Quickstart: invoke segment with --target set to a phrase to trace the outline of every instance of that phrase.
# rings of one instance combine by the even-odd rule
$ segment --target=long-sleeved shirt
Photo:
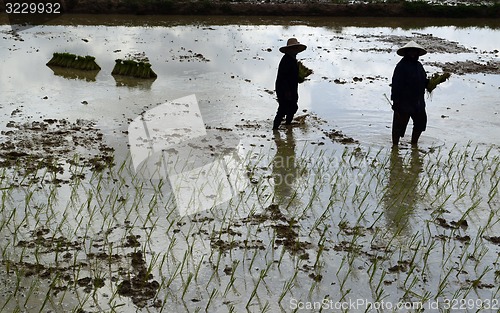
[[[403,57],[395,68],[392,79],[391,98],[394,104],[393,109],[401,112],[412,113],[425,110],[425,101],[424,99],[425,91],[428,81],[425,71],[422,65],[419,61],[407,57]]]
[[[276,92],[279,102],[292,102],[296,103],[298,100],[298,64],[296,58],[288,54],[284,54],[279,64],[275,87]]]

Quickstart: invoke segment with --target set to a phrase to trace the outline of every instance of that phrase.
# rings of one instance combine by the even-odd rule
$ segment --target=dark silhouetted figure
[[[421,134],[426,129],[427,119],[424,96],[428,80],[424,69],[422,65],[419,61],[419,57],[427,53],[425,49],[413,41],[412,41],[401,48],[397,50],[397,54],[403,57],[395,68],[392,79],[391,99],[393,102],[392,108],[394,112],[393,116],[392,133],[392,139],[393,145],[398,145],[400,137],[404,136],[410,117],[413,122],[413,126],[411,144],[416,145]]]
[[[299,69],[296,57],[297,54],[305,50],[306,46],[300,43],[294,37],[287,40],[287,45],[280,48],[280,50],[284,55],[279,64],[275,88],[279,105],[273,124],[273,129],[278,129],[284,117],[287,125],[291,124],[294,115],[298,109],[298,77]]]

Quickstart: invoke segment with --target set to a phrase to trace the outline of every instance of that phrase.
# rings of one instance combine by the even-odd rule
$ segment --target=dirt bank
[[[142,14],[219,15],[254,15],[291,16],[295,15],[310,16],[343,16],[406,17],[454,17],[458,18],[471,17],[495,18],[500,16],[500,4],[494,1],[477,2],[460,0],[451,2],[439,1],[432,3],[423,1],[411,2],[402,1],[386,2],[339,1],[311,0],[290,1],[284,0],[279,1],[273,0],[260,1],[250,0],[235,1],[223,0],[186,0],[182,1],[164,0],[152,0],[148,1],[138,0],[60,0],[63,5],[65,13],[120,14]],[[0,3],[3,12],[3,3]]]
[[[490,6],[461,4],[452,6],[448,5],[431,5],[423,2],[371,3],[340,3],[321,1],[240,1],[236,2],[228,1],[163,1],[157,0],[148,2],[133,0],[124,1],[110,0],[80,0],[71,8],[71,12],[80,13],[122,13],[145,14],[188,14],[233,15],[266,15],[289,16],[293,15],[322,16],[372,16],[383,17],[387,16],[430,17],[500,17],[500,5],[496,4]]]

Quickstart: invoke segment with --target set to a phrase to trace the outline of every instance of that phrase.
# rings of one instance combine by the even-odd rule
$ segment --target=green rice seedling
[[[496,212],[492,209],[489,214],[488,220],[486,222],[485,226],[478,229],[478,233],[477,236],[482,237],[483,237],[484,233],[487,229],[493,229],[493,228],[496,224],[500,222],[500,220],[496,219],[495,218]]]
[[[195,277],[194,277],[196,282],[198,281],[198,277],[200,269],[203,264],[203,261],[205,257],[205,255],[203,255],[195,268],[194,275],[195,273]]]
[[[348,266],[347,270],[343,278],[340,278],[339,275],[340,272],[343,267],[343,265],[349,263],[346,261],[348,257],[343,255],[341,263],[338,270],[336,274],[338,279],[340,283],[339,286],[341,294],[340,300],[338,301],[344,301],[351,290],[349,289],[346,290],[346,284],[348,281],[350,274],[352,270],[352,267]]]
[[[286,253],[286,249],[282,248],[280,251],[280,255],[277,263],[278,265],[278,270],[280,267],[283,263],[283,259]],[[274,242],[273,240],[272,242]]]
[[[475,263],[474,270],[477,271],[479,266],[480,266],[483,258],[487,253],[489,250],[488,248],[483,245],[485,244],[481,244],[480,248],[481,248],[477,253],[478,248],[476,247],[474,248],[474,252],[472,255],[472,256],[476,262]]]
[[[187,279],[185,283],[184,281],[184,287],[182,293],[181,299],[184,299],[185,295],[186,294],[193,277],[194,277],[194,275],[193,273],[189,273]]]
[[[235,260],[237,261],[233,261],[231,269],[231,275],[228,283],[223,294],[223,297],[226,297],[229,290],[234,287],[234,282],[236,281],[236,277],[235,276],[236,270],[239,264],[239,260]]]
[[[385,279],[387,273],[384,269],[381,274],[380,278],[375,290],[375,300],[376,302],[380,302],[389,296],[387,295],[383,287]]]
[[[407,274],[407,278],[405,280],[403,284],[403,287],[404,293],[402,297],[404,299],[408,298],[410,295],[414,295],[413,289],[419,282],[419,280],[417,276],[412,276],[414,275]],[[407,284],[409,277],[412,277],[412,279],[409,285],[407,285]]]
[[[205,307],[205,311],[207,312],[211,311],[209,309],[211,304],[217,296],[219,293],[219,291],[215,288],[213,288],[209,296],[209,298]]]
[[[453,268],[451,268],[446,271],[447,272],[441,272],[441,275],[438,286],[438,289],[435,296],[435,299],[442,297],[445,292],[445,290],[448,286],[449,285],[449,281],[448,278],[449,278],[451,273],[453,270]],[[444,267],[443,270],[445,270]],[[444,273],[444,277],[443,275]]]
[[[27,307],[29,302],[30,302],[31,297],[36,293],[36,291],[40,286],[40,280],[36,279],[38,280],[34,280],[29,287],[27,292],[24,294],[25,300],[23,306],[23,307]],[[3,311],[3,308],[0,308],[0,311]]]
[[[431,253],[437,244],[438,243],[434,240],[432,240],[430,244],[424,244],[423,247],[425,247],[425,252],[424,252],[422,260],[423,260],[422,273],[426,273],[428,266],[427,267],[428,263],[429,257]]]
[[[213,268],[213,271],[211,276],[207,284],[207,285],[211,282],[212,278],[217,278],[219,281],[219,269],[220,263],[222,259],[223,253],[222,251],[218,250],[217,262],[214,264],[212,264]],[[255,255],[254,256],[255,258]],[[253,263],[253,260],[252,261]]]
[[[498,194],[499,186],[500,179],[497,179],[496,181],[491,187],[488,193],[488,197],[487,203],[490,204],[494,202],[494,200]],[[496,171],[497,169],[495,169],[495,173]],[[498,166],[496,167],[498,168]]]
[[[288,293],[291,291],[295,284],[295,281],[297,277],[298,273],[298,269],[297,268],[294,272],[294,275],[289,279],[284,282],[282,290],[278,299],[278,302],[281,306],[281,303],[286,295]]]
[[[260,284],[263,280],[266,275],[267,271],[267,269],[264,269],[260,271],[259,277],[257,281],[254,286],[254,287],[246,304],[245,308],[248,310],[254,297],[257,295],[257,290]]]
[[[50,284],[48,289],[45,295],[45,297],[41,306],[40,311],[41,313],[47,304],[47,303],[51,301],[51,293],[54,285],[55,287],[57,282],[59,278],[59,273],[56,273],[55,277]]]
[[[177,263],[177,265],[174,270],[172,274],[171,272],[169,278],[167,281],[165,285],[165,287],[168,289],[170,287],[177,276],[180,275],[181,271],[182,271],[181,267],[181,263]]]

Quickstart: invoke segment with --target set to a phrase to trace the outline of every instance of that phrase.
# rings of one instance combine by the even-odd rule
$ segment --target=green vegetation
[[[299,75],[299,83],[303,83],[309,75],[313,74],[313,70],[312,70],[307,67],[300,61],[298,61],[299,72],[298,77]]]
[[[112,75],[118,75],[129,76],[148,79],[149,78],[156,78],[157,74],[151,69],[151,64],[146,62],[139,61],[139,62],[132,60],[125,60],[117,59],[115,61],[115,65],[112,72]]]
[[[3,168],[0,177],[0,221],[2,278],[4,286],[0,310],[8,312],[37,311],[94,312],[96,307],[105,312],[170,312],[172,307],[183,307],[189,312],[210,311],[222,307],[233,313],[248,310],[259,312],[291,311],[292,299],[300,301],[347,301],[358,298],[384,302],[412,301],[425,303],[437,299],[496,299],[500,291],[497,281],[500,270],[496,244],[498,240],[500,160],[497,150],[470,146],[435,149],[425,152],[414,149],[389,150],[385,148],[375,151],[346,146],[332,151],[297,149],[294,161],[297,172],[288,183],[288,192],[278,197],[273,191],[279,181],[269,173],[273,156],[262,151],[250,151],[244,164],[254,183],[228,203],[191,216],[180,217],[175,208],[175,199],[165,181],[142,178],[133,169],[129,160],[98,172],[87,171],[76,156],[64,165],[65,172],[56,172],[41,166],[27,177],[23,170],[14,166]]]
[[[95,62],[95,57],[89,56],[78,56],[74,54],[66,53],[54,53],[52,59],[45,65],[50,66],[56,66],[81,70],[88,71],[93,71],[101,69],[99,65]]]
[[[451,75],[451,74],[446,72],[446,73],[441,74],[437,73],[433,74],[429,79],[429,81],[426,87],[427,92],[431,93],[437,86],[438,85],[446,81]]]
[[[421,17],[419,16],[434,17],[449,17],[454,18],[477,17],[492,18],[500,16],[500,3],[493,1],[491,5],[459,4],[455,5],[437,4],[433,4],[423,1],[404,1],[403,4],[404,13],[410,16]]]

